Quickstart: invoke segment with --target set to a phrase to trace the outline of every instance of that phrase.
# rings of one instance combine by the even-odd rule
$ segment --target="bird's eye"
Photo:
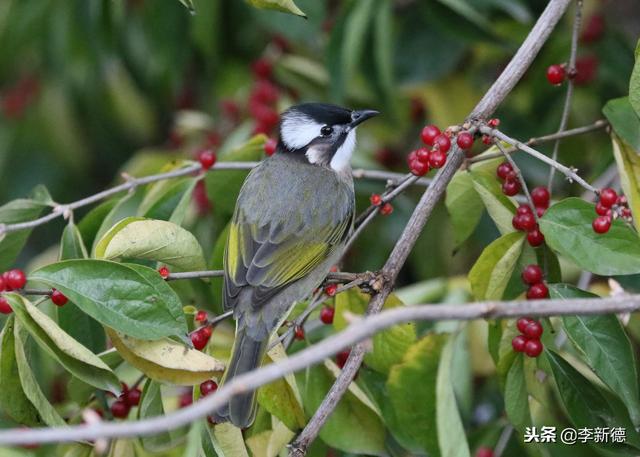
[[[326,137],[327,136],[331,135],[333,132],[333,128],[329,126],[323,126],[321,129],[321,135]]]

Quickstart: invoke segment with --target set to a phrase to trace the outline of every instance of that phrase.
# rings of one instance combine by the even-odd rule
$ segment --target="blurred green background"
[[[547,2],[542,0],[301,0],[297,2],[309,19],[253,8],[242,0],[195,0],[195,15],[176,0],[2,0],[0,6],[0,202],[26,195],[36,184],[44,182],[57,202],[68,202],[93,193],[119,180],[119,169],[142,174],[149,173],[148,155],[167,161],[179,157],[190,158],[202,148],[227,148],[260,131],[274,137],[278,112],[298,101],[326,101],[381,110],[383,115],[361,129],[354,166],[406,171],[405,156],[419,144],[419,131],[426,121],[444,127],[462,120],[506,64]],[[579,77],[569,126],[585,125],[601,117],[600,109],[607,99],[627,94],[635,43],[640,32],[640,4],[635,0],[586,1],[579,51]],[[547,84],[545,67],[568,60],[572,14],[567,15],[519,86],[497,113],[507,134],[525,139],[557,130],[565,89]],[[421,238],[401,281],[405,282],[466,272],[482,247],[496,235],[493,225],[486,220],[469,240],[455,250],[445,210],[441,204]],[[356,271],[379,268],[402,229],[421,190],[414,189],[396,201],[393,215],[376,221],[354,248],[345,267]],[[612,162],[610,140],[600,132],[563,142],[560,157],[563,163],[574,165],[591,181]],[[224,226],[227,217],[215,195],[208,197],[196,195],[191,226],[207,249],[212,249],[216,237],[205,232]],[[20,259],[22,263],[57,242],[63,226],[61,220],[36,229]],[[532,186],[546,182],[547,168],[538,163],[518,157]],[[369,193],[383,191],[384,182],[358,181],[359,209],[365,208]],[[565,195],[579,190],[558,182]]]

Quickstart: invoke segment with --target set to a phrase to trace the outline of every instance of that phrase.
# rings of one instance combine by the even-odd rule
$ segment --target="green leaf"
[[[216,454],[219,456],[240,457],[249,457],[241,430],[230,423],[217,424],[213,428],[207,427],[204,432],[210,436],[210,441],[215,449]]]
[[[285,424],[289,430],[295,431],[304,427],[306,420],[304,413],[300,394],[294,376],[290,374],[285,377],[264,386],[259,389],[257,393],[257,400],[259,404]],[[267,356],[274,364],[287,358],[283,345],[279,344],[269,351]]]
[[[248,170],[233,170],[215,171],[215,169],[205,177],[205,182],[208,196],[215,206],[216,210],[224,217],[230,217],[234,210],[237,197],[245,178],[248,174]],[[263,147],[266,139],[265,135],[260,134],[255,136],[239,147],[222,154],[219,158],[219,162],[234,161],[238,161],[242,162],[259,160],[263,157],[264,151]]]
[[[191,348],[167,338],[153,341],[136,339],[119,333],[107,327],[107,333],[114,346],[127,362],[142,372],[152,380],[180,385],[196,385],[221,374],[224,369],[223,363],[201,351]]]
[[[568,198],[550,207],[540,220],[540,227],[545,237],[546,242],[552,249],[568,258],[581,268],[599,275],[622,275],[640,273],[640,238],[627,226],[619,220],[614,220],[609,231],[605,234],[597,234],[592,227],[592,222],[596,215],[593,205],[578,198]]]
[[[477,300],[500,300],[508,284],[523,248],[525,236],[522,232],[513,232],[499,238],[486,247],[472,268],[469,274],[469,279],[472,291]]]
[[[522,355],[516,355],[514,362],[510,367],[506,377],[504,397],[505,407],[507,416],[516,429],[523,431],[525,427],[531,425],[531,412],[530,412],[527,388]]]
[[[159,416],[163,416],[165,412],[162,400],[162,395],[159,383],[149,379],[145,384],[143,389],[138,408],[137,415],[138,420]],[[172,432],[164,431],[150,436],[140,437],[140,441],[144,449],[151,452],[160,452],[173,446]]]
[[[618,319],[615,315],[589,315],[585,316],[566,316],[562,318],[565,330],[570,339],[583,356],[595,373],[615,394],[619,396],[629,410],[631,419],[636,427],[640,420],[640,405],[637,367],[631,344]],[[600,298],[595,295],[567,284],[550,284],[549,289],[551,298],[558,299],[581,298]]]
[[[95,353],[103,351],[106,345],[106,338],[102,326],[94,319],[82,311],[72,302],[68,302],[65,306],[57,308],[58,320],[60,327],[72,337]],[[80,258],[86,258],[87,254],[80,231],[78,229],[73,222],[69,222],[63,232],[60,247],[59,260],[64,260]]]
[[[468,171],[458,171],[454,176],[447,187],[445,201],[446,207],[451,218],[455,240],[455,245],[458,246],[468,238],[473,232],[480,221],[483,211],[483,202],[479,194],[475,189],[472,177]]]
[[[17,199],[0,206],[0,224],[10,224],[29,221],[36,219],[42,212],[46,205],[39,201],[28,199]],[[0,235],[0,270],[5,270],[12,266],[27,240],[31,232],[31,229],[25,229]]]
[[[438,399],[436,395],[438,367],[442,352],[449,338],[449,334],[429,334],[412,345],[405,355],[402,362],[393,366],[390,371],[387,382],[388,402],[388,408],[383,408],[384,416],[389,430],[402,446],[414,453],[427,453],[435,456],[440,455],[436,415]]]
[[[618,411],[612,407],[599,389],[595,386],[576,369],[558,354],[552,351],[545,351],[548,360],[560,395],[561,400],[572,424],[577,428],[616,427],[624,427],[627,431],[627,435],[636,435],[632,425],[627,423],[628,419],[621,418]],[[627,445],[607,443],[607,449],[612,450],[617,448],[630,449]],[[638,451],[633,451],[634,456]]]
[[[603,113],[611,125],[615,133],[627,143],[636,151],[640,151],[640,119],[632,107],[629,101],[629,97],[623,97],[611,100],[606,103],[603,109]]]
[[[20,323],[19,321],[15,321],[14,333],[15,337],[15,355],[19,376],[20,383],[25,395],[34,406],[43,422],[50,426],[64,426],[66,423],[51,404],[42,391],[36,380],[35,376],[30,367],[25,350],[27,339],[27,332]]]
[[[2,331],[1,339],[2,343],[0,347],[0,385],[2,385],[2,389],[0,389],[0,406],[2,411],[18,423],[29,426],[40,425],[44,425],[37,410],[26,395],[20,382],[15,382],[21,378],[16,360],[14,331],[15,327],[15,320],[14,316],[9,316]]]
[[[501,234],[506,234],[514,231],[512,220],[516,210],[516,206],[511,199],[503,194],[500,184],[495,174],[495,170],[490,173],[484,168],[479,169],[473,168],[470,172],[473,182],[474,187],[484,203],[489,215],[496,225]]]
[[[91,209],[80,221],[78,224],[78,229],[84,242],[85,242],[87,247],[93,246],[97,234],[104,220],[111,212],[118,202],[118,198],[112,198]]]
[[[170,180],[162,180],[149,185],[145,193],[144,198],[140,204],[137,214],[142,217],[153,219],[167,220],[181,226],[184,219],[186,212],[191,201],[192,194],[198,179],[193,177],[184,177]],[[180,169],[193,163],[191,161],[172,161],[161,169],[158,173],[164,173]]]
[[[175,267],[181,270],[206,270],[206,265],[201,247],[196,238],[190,232],[175,224],[167,221],[129,217],[119,222],[106,233],[96,245],[95,252],[96,258],[109,260],[120,259],[143,259],[155,261]]]
[[[293,0],[248,0],[251,5],[257,8],[264,9],[269,9],[278,11],[288,13],[306,18],[307,17],[303,11],[295,4]]]
[[[635,54],[635,63],[630,80],[629,87],[629,100],[631,105],[635,111],[636,115],[640,117],[640,40],[639,40],[636,47]]]
[[[120,382],[113,372],[101,359],[62,330],[54,321],[26,299],[18,294],[13,293],[6,296],[17,318],[38,344],[67,370],[81,380],[97,388],[113,392],[119,392]]]
[[[330,446],[342,451],[357,454],[381,455],[386,454],[384,443],[385,428],[376,412],[356,397],[353,392],[349,390],[345,394],[320,431],[320,438]],[[310,416],[316,411],[333,384],[335,379],[325,366],[321,365],[308,368],[304,376],[304,387],[302,391],[303,402],[306,412]]]
[[[454,374],[452,371],[452,366],[454,351],[454,344],[456,340],[461,335],[456,335],[448,340],[442,351],[436,379],[436,420],[438,432],[438,438],[441,455],[448,456],[466,457],[470,456],[469,446],[466,437],[466,433],[459,412],[454,389]]]
[[[143,190],[139,188],[132,193],[128,193],[119,199],[109,212],[104,216],[98,229],[94,236],[91,252],[95,252],[96,245],[102,238],[104,234],[120,221],[128,217],[132,217],[137,214],[137,210],[143,198]]]
[[[640,151],[634,151],[628,146],[626,142],[620,140],[616,135],[612,135],[613,151],[617,166],[620,178],[620,183],[623,191],[628,200],[629,206],[634,216],[633,220],[637,231],[640,231]]]
[[[31,274],[29,278],[46,284],[59,290],[83,311],[102,324],[134,337],[142,339],[157,339],[168,336],[176,336],[184,339],[187,332],[186,320],[182,311],[182,305],[177,295],[155,270],[140,265],[124,264],[101,260],[67,260],[42,267]]]
[[[365,362],[367,366],[381,373],[388,373],[391,367],[401,361],[408,348],[416,341],[416,329],[414,323],[407,323],[393,326],[373,336],[373,349],[365,355]],[[345,316],[345,312],[362,315],[364,314],[371,297],[364,293],[358,288],[352,288],[339,294],[335,298],[335,315],[333,325],[335,329],[339,331],[345,329],[349,324]],[[389,309],[404,305],[395,294],[390,294],[382,308]]]

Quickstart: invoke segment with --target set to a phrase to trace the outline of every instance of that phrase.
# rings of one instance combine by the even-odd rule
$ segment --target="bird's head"
[[[339,172],[347,169],[356,143],[356,127],[364,121],[378,114],[376,110],[352,110],[334,105],[319,103],[305,103],[291,107],[282,114],[280,126],[280,134],[279,151],[286,153],[299,154],[312,164],[328,166]]]

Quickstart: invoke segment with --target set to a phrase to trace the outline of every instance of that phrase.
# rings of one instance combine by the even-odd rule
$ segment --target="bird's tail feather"
[[[232,351],[232,355],[222,380],[221,385],[232,378],[253,370],[260,365],[267,348],[268,338],[262,341],[257,341],[247,335],[245,329],[237,329],[236,336]],[[253,391],[233,396],[225,407],[221,408],[216,414],[216,419],[220,421],[229,421],[239,428],[245,428],[250,426],[254,422],[256,411],[256,391]]]

